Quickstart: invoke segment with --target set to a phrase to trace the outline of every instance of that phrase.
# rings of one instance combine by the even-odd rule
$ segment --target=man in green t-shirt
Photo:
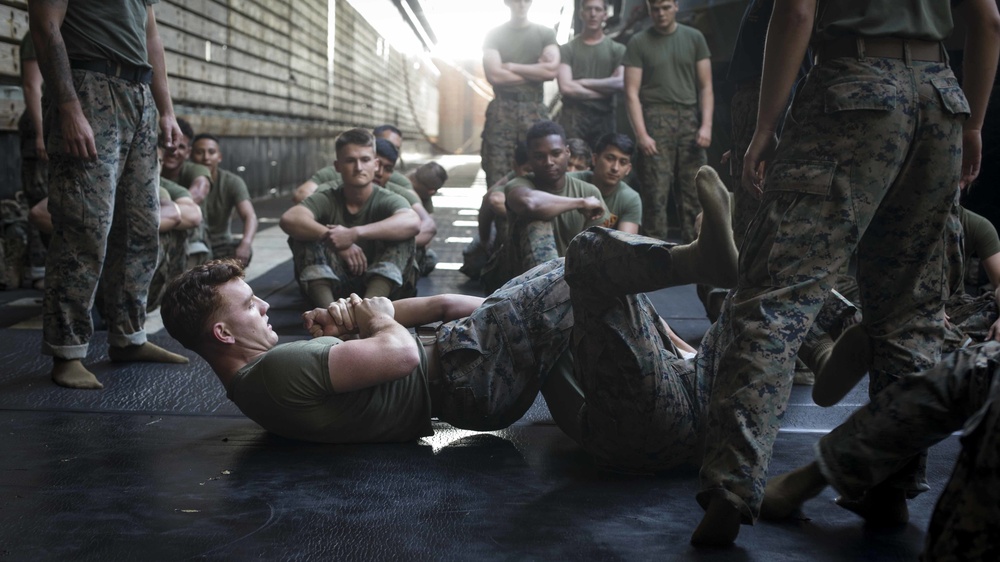
[[[343,180],[338,188],[320,189],[301,203],[287,210],[280,219],[280,226],[288,235],[293,254],[296,280],[311,302],[318,305],[329,303],[336,297],[360,291],[367,297],[382,296],[398,298],[414,264],[414,238],[419,231],[419,217],[402,197],[375,185],[373,180],[380,164],[375,152],[375,138],[365,129],[352,129],[339,135],[335,143],[336,155],[335,168]]]
[[[634,144],[628,136],[610,132],[598,139],[593,156],[593,171],[573,172],[568,175],[595,185],[600,191],[610,214],[608,219],[602,226],[635,234],[639,232],[642,216],[642,205],[640,195],[622,180],[632,171],[631,159],[634,148]]]
[[[333,443],[407,441],[432,434],[431,416],[467,430],[500,430],[521,418],[542,391],[558,425],[604,465],[636,470],[658,470],[697,460],[702,429],[699,417],[707,401],[712,374],[687,358],[695,351],[673,335],[642,292],[701,279],[722,285],[735,281],[736,264],[725,186],[706,174],[703,190],[708,227],[696,243],[684,247],[596,227],[574,239],[565,260],[555,260],[539,266],[485,299],[462,295],[441,295],[390,302],[383,298],[363,299],[355,294],[304,313],[305,326],[316,339],[280,345],[268,321],[268,307],[242,279],[242,268],[234,261],[214,261],[186,272],[172,284],[162,306],[164,325],[172,337],[207,360],[240,411],[269,431],[290,438]],[[407,328],[443,321],[432,336],[412,336]]]
[[[583,0],[579,6],[580,19],[583,24],[583,32],[560,47],[560,62],[557,79],[563,104],[558,120],[570,138],[583,138],[592,148],[603,134],[615,132],[614,102],[616,93],[622,91],[624,69],[621,62],[626,46],[613,40],[603,32],[608,15],[608,0]]]
[[[710,144],[714,106],[710,54],[705,38],[700,31],[677,22],[678,1],[673,0],[646,0],[652,27],[635,35],[629,42],[623,59],[626,108],[635,133],[638,148],[637,167],[644,212],[643,227],[648,235],[665,240],[668,234],[667,214],[670,196],[674,197],[680,220],[681,240],[689,241],[695,238],[695,220],[700,210],[693,181],[698,169],[707,162],[705,150]]]
[[[416,294],[416,283],[426,267],[428,274],[436,265],[436,255],[427,247],[437,232],[436,223],[424,206],[419,196],[413,189],[397,183],[393,179],[396,175],[394,171],[395,164],[398,160],[398,153],[396,147],[388,140],[384,138],[376,138],[376,152],[379,163],[379,167],[375,175],[374,183],[404,198],[420,219],[420,229],[414,240],[416,267],[411,269],[411,277],[407,278],[404,294]]]
[[[514,179],[503,187],[507,212],[507,234],[502,246],[484,270],[482,278],[486,292],[491,292],[511,278],[549,260],[563,256],[572,238],[589,227],[602,225],[609,217],[599,189],[593,185],[566,175],[569,153],[564,132],[561,126],[551,121],[540,121],[528,130],[526,140],[528,159],[532,169],[532,175]]]
[[[487,185],[493,185],[508,171],[516,143],[524,139],[527,129],[536,121],[549,119],[548,109],[543,102],[543,82],[556,78],[559,65],[559,50],[553,30],[529,21],[527,15],[531,2],[526,0],[504,0],[510,11],[510,21],[488,32],[483,47],[483,65],[486,78],[493,87],[495,97],[487,107],[485,124],[482,133],[482,167],[486,175]]]
[[[161,177],[175,183],[188,190],[195,203],[202,206],[212,187],[211,172],[207,167],[189,160],[192,149],[192,140],[195,135],[193,128],[184,118],[177,118],[178,124],[182,133],[181,138],[172,150],[164,150],[161,160]],[[186,246],[188,268],[205,262],[212,258],[207,232],[208,223],[206,219],[196,228],[189,230]]]
[[[252,244],[258,225],[256,214],[246,185],[241,177],[219,167],[223,157],[219,139],[213,135],[203,133],[194,137],[192,145],[192,159],[195,163],[205,166],[210,170],[213,187],[201,204],[207,221],[207,232],[213,257],[217,259],[234,257],[242,262],[244,266],[249,264],[252,254]],[[238,243],[233,239],[231,221],[234,210],[239,215],[243,225],[242,237]]]

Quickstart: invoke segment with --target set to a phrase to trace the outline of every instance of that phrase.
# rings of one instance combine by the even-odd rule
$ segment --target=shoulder
[[[503,186],[500,190],[509,194],[514,189],[520,187],[525,187],[529,189],[535,189],[535,185],[531,178],[525,176],[514,178]]]
[[[386,189],[404,198],[411,206],[420,202],[419,196],[413,191],[400,184],[393,182],[391,179],[386,185]]]
[[[543,41],[546,45],[551,44],[557,44],[555,31],[551,28],[538,24],[532,23],[531,26],[534,33],[541,37]]]
[[[226,190],[235,190],[239,192],[249,192],[244,179],[233,172],[219,168],[219,182]]]
[[[376,208],[383,210],[389,214],[391,214],[397,210],[403,208],[408,208],[411,206],[404,197],[394,192],[390,189],[385,188],[375,185],[369,202]]]
[[[566,178],[566,186],[568,194],[572,193],[579,197],[595,196],[602,199],[600,190],[593,184],[579,177],[567,175]]]
[[[160,187],[167,191],[171,199],[175,201],[180,198],[185,197],[191,197],[189,190],[174,182],[168,179],[160,177]]]

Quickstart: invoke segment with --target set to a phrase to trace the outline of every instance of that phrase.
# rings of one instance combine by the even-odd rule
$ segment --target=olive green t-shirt
[[[202,203],[204,218],[208,223],[207,231],[210,244],[213,248],[226,245],[231,245],[233,241],[231,226],[233,211],[239,203],[250,200],[249,192],[244,181],[238,176],[226,170],[218,169],[218,180]]]
[[[560,46],[560,63],[568,65],[571,69],[574,79],[587,78],[596,78],[601,79],[610,77],[621,64],[626,47],[606,36],[599,44],[589,45],[583,41],[582,36],[578,35],[565,44]],[[563,96],[564,105],[590,109],[601,112],[610,112],[613,108],[614,95],[595,100],[579,99]]]
[[[994,225],[984,217],[968,210],[963,207],[959,207],[959,216],[964,236],[964,254],[966,258],[976,255],[982,260],[990,257],[1000,252],[1000,238]]]
[[[711,56],[707,43],[702,33],[695,28],[678,23],[676,30],[669,34],[663,34],[653,28],[647,29],[635,35],[629,42],[623,58],[623,65],[627,67],[641,67],[642,77],[639,93],[641,104],[650,105],[669,103],[687,105],[694,105],[698,103],[698,87],[696,63]]]
[[[105,60],[130,64],[137,67],[152,68],[147,59],[146,28],[148,7],[159,0],[75,0],[67,3],[65,17],[60,28],[69,60]]]
[[[588,222],[581,213],[575,210],[563,213],[552,219],[557,251],[559,256],[564,256],[570,242],[579,233],[592,226],[601,226],[611,217],[605,205],[605,211],[602,217]],[[554,195],[574,198],[595,197],[603,203],[603,198],[600,191],[597,187],[578,178],[572,177],[567,175],[562,190],[548,192]],[[509,194],[514,188],[524,186],[536,190],[532,174],[521,178],[516,178],[504,186],[504,193]],[[508,207],[508,224],[512,224],[518,215]]]
[[[605,204],[610,214],[610,218],[602,226],[616,230],[619,222],[628,222],[641,225],[642,211],[641,196],[625,182],[620,181],[610,195],[603,195]],[[569,172],[567,177],[575,177],[589,183],[593,183],[593,171]]]
[[[950,35],[953,27],[951,0],[862,0],[840,1],[820,0],[817,10],[814,37],[820,40],[846,36],[883,37],[894,37],[934,41],[942,41]]]
[[[194,180],[200,177],[207,177],[210,183],[212,182],[211,173],[208,167],[189,161],[185,161],[182,165],[176,183],[182,186],[189,189]]]
[[[419,196],[412,189],[408,189],[404,186],[396,183],[393,181],[389,181],[384,188],[406,199],[410,206],[421,203]]]
[[[309,180],[317,184],[322,184],[332,182],[340,183],[341,179],[341,176],[332,165],[323,168],[314,173],[314,174]]]
[[[22,38],[20,45],[19,58],[21,62],[29,60],[37,60],[37,56],[31,35],[31,32],[25,34]]]
[[[321,184],[315,193],[300,203],[312,212],[317,222],[326,225],[338,225],[350,227],[374,223],[386,219],[402,209],[411,209],[408,203],[403,197],[376,185],[372,185],[372,193],[358,213],[352,214],[348,212],[343,190],[337,186],[324,188]],[[355,243],[361,247],[370,263],[375,261],[377,246],[377,240],[359,240]]]
[[[322,337],[278,345],[238,371],[227,389],[227,396],[245,415],[268,431],[287,438],[316,442],[342,443],[403,442],[434,434],[431,427],[431,403],[427,380],[427,362],[423,347],[416,341],[420,354],[420,366],[407,377],[365,389],[341,393],[333,388],[329,374],[329,352],[332,347],[342,342],[337,337]]]
[[[521,64],[537,64],[544,49],[549,45],[557,45],[555,33],[552,29],[534,23],[530,23],[523,27],[515,27],[510,21],[500,26],[491,30],[487,35],[483,45],[483,49],[498,50],[502,62],[509,62]],[[536,94],[541,101],[543,82],[528,81],[524,84],[505,86],[493,86],[496,93],[515,93]]]
[[[192,198],[189,190],[170,180],[160,177],[160,187],[165,190],[169,195],[171,200],[175,201],[183,197]]]

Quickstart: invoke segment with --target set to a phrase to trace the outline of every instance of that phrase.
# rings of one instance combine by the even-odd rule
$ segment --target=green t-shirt
[[[966,259],[974,255],[982,260],[990,257],[1000,252],[1000,238],[994,225],[984,217],[968,210],[963,207],[959,207],[959,216],[964,236],[964,255]]]
[[[208,224],[208,240],[213,249],[217,247],[232,245],[233,239],[231,231],[231,226],[233,211],[239,203],[250,200],[249,193],[245,183],[240,177],[226,170],[218,169],[218,183],[213,186],[201,205],[204,217]]]
[[[352,214],[348,212],[343,190],[336,185],[324,184],[330,187],[319,186],[315,193],[300,203],[312,212],[317,222],[326,225],[337,225],[352,227],[377,222],[388,218],[402,209],[410,209],[410,206],[404,198],[386,189],[373,184],[372,193],[358,213]],[[358,240],[357,245],[362,248],[369,262],[374,262],[376,257],[377,241],[371,240]]]
[[[820,0],[817,10],[814,37],[820,40],[846,36],[883,37],[893,37],[935,41],[942,41],[950,35],[953,27],[951,0],[858,0],[842,1]]]
[[[396,183],[390,180],[384,188],[406,199],[410,206],[421,203],[419,196],[411,189],[408,189],[404,186]]]
[[[431,402],[427,380],[427,362],[422,346],[416,341],[420,354],[420,366],[410,375],[401,379],[353,392],[339,393],[333,389],[328,368],[329,350],[342,341],[333,337],[321,337],[276,346],[238,371],[227,389],[227,395],[245,415],[268,431],[287,438],[316,442],[339,443],[405,442],[433,434],[431,426]]]
[[[19,58],[22,63],[29,60],[37,60],[37,56],[30,32],[25,34],[22,38],[20,45]]]
[[[160,180],[160,187],[167,191],[172,201],[176,201],[183,197],[191,198],[191,194],[187,189],[172,181],[161,177]]]
[[[335,182],[339,184],[341,181],[341,176],[332,165],[318,170],[309,180],[319,185],[320,184]]]
[[[553,219],[553,227],[558,256],[564,256],[570,242],[579,233],[592,226],[600,226],[609,220],[610,216],[605,205],[605,211],[603,216],[593,221],[587,221],[581,213],[575,210],[560,214]],[[550,192],[554,195],[575,198],[582,198],[592,196],[603,202],[603,198],[599,189],[595,186],[580,179],[567,175],[562,190]],[[516,178],[504,186],[504,193],[509,194],[514,188],[524,186],[536,190],[532,174],[521,178]],[[512,225],[517,215],[508,207],[508,223]]]
[[[672,34],[662,34],[651,27],[637,34],[629,41],[623,60],[623,65],[627,67],[641,67],[642,77],[639,93],[641,103],[651,105],[667,103],[687,105],[694,105],[698,103],[698,87],[696,63],[711,56],[707,43],[701,32],[694,28],[680,23]]]
[[[534,23],[530,23],[523,27],[515,27],[510,21],[500,26],[491,30],[487,35],[483,45],[484,49],[498,50],[502,62],[509,62],[521,64],[537,64],[544,49],[549,45],[557,45],[555,33],[552,29]],[[542,96],[543,82],[528,81],[524,84],[508,86],[494,86],[494,91],[499,94],[506,93],[536,94],[540,101]]]
[[[609,78],[620,65],[625,52],[625,46],[606,36],[599,44],[589,45],[579,35],[560,47],[560,63],[568,65],[571,69],[574,79],[587,78]],[[614,95],[596,100],[581,100],[563,96],[563,103],[568,106],[575,106],[601,112],[609,112],[613,110]]]
[[[159,0],[74,0],[67,4],[64,20],[60,28],[69,60],[106,60],[130,64],[137,67],[152,68],[147,60],[146,29],[148,7]]]
[[[176,183],[186,188],[190,188],[195,179],[199,177],[206,177],[211,184],[211,171],[205,166],[189,161],[185,161],[181,167]]]
[[[620,181],[610,195],[603,195],[605,204],[610,214],[610,218],[602,225],[607,228],[616,229],[619,222],[628,222],[641,225],[642,213],[641,196],[625,182]],[[569,172],[566,177],[574,177],[593,184],[593,171]]]

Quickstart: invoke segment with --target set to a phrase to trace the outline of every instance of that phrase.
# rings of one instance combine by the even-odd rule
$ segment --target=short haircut
[[[218,137],[212,134],[208,133],[201,133],[197,135],[192,139],[192,146],[196,144],[200,140],[205,140],[205,139],[214,141],[221,148],[221,143]]]
[[[578,2],[577,7],[578,11],[582,11],[584,6],[584,4],[589,0],[578,0]],[[609,8],[611,3],[610,0],[603,0],[602,2],[606,11]]]
[[[583,139],[577,138],[571,138],[566,141],[567,148],[569,149],[571,158],[582,158],[586,163],[588,167],[592,160],[592,153],[589,145]]]
[[[181,132],[189,139],[192,139],[196,136],[193,129],[189,122],[182,118],[176,118],[176,121]]]
[[[441,165],[436,162],[429,162],[420,166],[414,173],[415,179],[423,185],[434,189],[438,189],[448,180],[448,173]]]
[[[373,136],[379,137],[387,131],[389,131],[401,137],[403,136],[402,132],[396,126],[389,124],[384,124],[374,128],[372,131]]]
[[[244,274],[243,267],[236,259],[213,260],[189,270],[172,280],[166,287],[161,305],[161,314],[164,326],[170,335],[186,348],[197,351],[205,342],[211,331],[210,322],[225,305],[219,297],[218,287],[238,278],[243,278]]]
[[[366,147],[373,147],[375,144],[375,138],[372,133],[364,129],[356,128],[345,131],[338,136],[335,142],[335,152],[339,155],[341,149],[348,145],[354,145]]]
[[[519,141],[515,148],[514,155],[514,159],[515,163],[519,166],[525,165],[528,161],[528,152],[527,143],[523,141]]]
[[[389,141],[383,138],[376,138],[375,141],[376,152],[377,156],[383,157],[394,163],[398,160],[398,152],[394,145]]]
[[[555,135],[560,136],[565,143],[566,137],[564,128],[557,123],[549,120],[542,120],[534,123],[528,130],[526,134],[525,143],[530,146],[533,141]]]
[[[603,153],[607,148],[611,146],[615,147],[625,154],[631,157],[633,155],[635,145],[631,138],[624,134],[618,133],[608,133],[599,138],[595,146],[594,152],[599,155]]]

